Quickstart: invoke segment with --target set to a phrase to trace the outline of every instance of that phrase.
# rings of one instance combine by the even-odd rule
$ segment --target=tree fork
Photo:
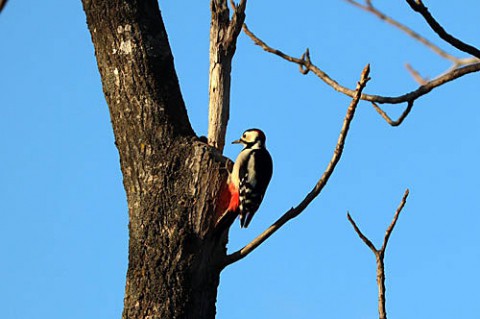
[[[215,317],[215,305],[221,268],[218,264],[225,259],[227,235],[225,231],[219,238],[213,238],[216,199],[226,180],[225,160],[217,150],[199,141],[190,125],[174,66],[172,54],[158,5],[157,0],[82,0],[92,38],[105,96],[109,107],[128,202],[129,216],[129,259],[123,313],[123,319],[152,318],[183,318],[210,319]]]

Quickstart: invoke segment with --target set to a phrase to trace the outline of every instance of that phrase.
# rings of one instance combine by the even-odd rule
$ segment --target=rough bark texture
[[[377,271],[377,275],[378,297],[378,305],[379,319],[386,319],[387,317],[386,313],[385,292],[386,291],[385,284],[385,272],[384,261],[383,257],[384,257],[382,252],[380,252],[376,255]]]
[[[209,124],[208,140],[209,144],[223,151],[225,142],[224,138],[226,134],[226,126],[221,123],[227,123],[229,119],[230,87],[231,80],[230,76],[233,53],[230,54],[222,44],[225,42],[226,33],[229,23],[229,11],[226,2],[222,2],[217,5],[215,1],[211,1],[212,23],[210,30],[210,59],[209,82]]]
[[[235,8],[231,20],[227,0],[210,0],[210,7],[211,11],[210,42],[209,97],[209,118],[208,143],[218,149],[222,152],[225,144],[225,139],[227,124],[229,119],[230,97],[231,73],[232,60],[236,49],[236,42],[245,18],[245,12],[246,0],[241,1]]]
[[[129,210],[129,261],[125,294],[123,319],[142,318],[214,318],[216,297],[220,271],[219,265],[226,252],[226,234],[221,238],[213,238],[212,231],[214,223],[215,199],[225,183],[226,171],[221,169],[225,160],[216,150],[198,140],[190,125],[174,68],[173,59],[167,36],[156,0],[83,0],[89,28],[91,33],[106,99],[109,106],[116,144],[118,148]]]

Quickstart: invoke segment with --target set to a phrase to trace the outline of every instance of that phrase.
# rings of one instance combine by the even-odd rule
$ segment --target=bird
[[[273,173],[273,163],[272,158],[266,147],[266,136],[264,132],[257,128],[253,128],[245,130],[240,139],[233,141],[232,144],[242,144],[244,147],[237,157],[228,179],[228,189],[230,193],[230,201],[226,212],[238,213],[241,228],[247,228],[263,200],[266,191]]]

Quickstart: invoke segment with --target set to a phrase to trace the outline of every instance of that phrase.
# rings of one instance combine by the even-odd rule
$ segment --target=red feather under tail
[[[240,204],[239,199],[239,194],[238,190],[233,183],[229,183],[228,186],[223,189],[221,193],[219,202],[217,203],[216,216],[217,218],[215,227],[223,228],[223,224],[228,228],[234,220],[238,214],[238,208]]]

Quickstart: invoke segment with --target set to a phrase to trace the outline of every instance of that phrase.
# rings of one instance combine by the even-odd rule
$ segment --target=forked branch
[[[289,210],[267,229],[250,243],[238,251],[227,256],[223,265],[221,266],[225,267],[244,258],[259,246],[286,223],[290,220],[296,217],[305,210],[308,206],[319,194],[327,183],[342,155],[346,138],[349,130],[350,124],[354,116],[356,108],[360,100],[361,93],[369,79],[369,74],[370,68],[368,64],[363,70],[361,74],[360,80],[357,85],[353,98],[348,108],[338,140],[332,157],[325,171],[312,190],[306,196],[300,204],[294,208],[293,207]]]
[[[396,224],[400,214],[402,210],[406,203],[409,192],[408,188],[404,194],[400,204],[396,211],[396,212],[391,223],[387,229],[384,238],[382,246],[380,249],[377,249],[373,243],[364,235],[350,215],[351,214],[347,213],[347,217],[349,221],[358,235],[362,240],[370,249],[374,254],[376,258],[377,270],[378,299],[379,319],[386,319],[387,317],[386,313],[385,282],[385,278],[384,261],[385,251],[390,237]]]
[[[373,5],[371,0],[365,0],[365,3],[361,3],[357,1],[353,0],[344,0],[354,6],[374,15],[381,20],[393,26],[424,45],[440,56],[451,61],[456,64],[463,64],[462,60],[448,53],[433,43],[423,36],[418,33],[407,26],[392,18],[377,8]]]
[[[362,94],[360,98],[363,100],[383,104],[396,104],[409,102],[415,100],[428,93],[434,89],[444,84],[454,80],[467,74],[480,71],[480,63],[476,62],[462,67],[456,68],[434,79],[427,82],[423,85],[419,86],[416,90],[397,96],[386,96],[366,94]],[[326,73],[311,62],[309,53],[307,59],[305,54],[300,58],[296,58],[285,53],[268,45],[249,30],[245,23],[242,30],[251,38],[254,43],[266,51],[276,55],[284,59],[300,66],[302,70],[307,70],[312,72],[316,75],[323,81],[335,90],[351,97],[354,97],[356,91],[339,84]],[[301,72],[306,74],[307,72]]]
[[[448,53],[424,37],[407,26],[388,16],[373,5],[372,0],[365,0],[361,3],[355,0],[344,0],[347,2],[371,14],[402,31],[412,38],[416,40],[440,56],[454,63],[448,71],[443,74],[449,77],[452,72],[461,66],[479,62],[478,57],[458,58]],[[432,28],[443,39],[453,46],[465,52],[475,55],[478,50],[470,45],[466,44],[447,33],[439,23],[432,16],[420,0],[407,0],[412,9],[422,14]],[[408,105],[405,111],[397,121],[392,121],[381,108],[372,100],[372,104],[377,111],[390,125],[395,126],[400,125],[409,113],[416,98],[408,100]],[[421,76],[419,72],[413,68],[410,64],[406,64],[407,70],[421,87],[430,86],[431,82]]]
[[[407,69],[420,85],[416,90],[397,96],[387,96],[364,94],[360,95],[362,100],[370,101],[379,114],[392,126],[399,126],[408,115],[412,108],[415,100],[428,93],[437,87],[454,80],[467,74],[480,71],[480,64],[477,58],[478,49],[464,43],[448,34],[431,15],[420,0],[406,0],[414,10],[421,13],[433,28],[444,40],[465,52],[470,53],[476,57],[470,58],[458,58],[448,53],[437,46],[418,33],[403,24],[388,16],[379,10],[373,5],[371,0],[364,0],[364,3],[354,0],[345,0],[345,1],[374,15],[404,32],[430,49],[442,57],[451,61],[453,65],[448,71],[432,80],[423,79],[418,72],[407,64]],[[337,91],[352,97],[356,92],[340,84],[333,79],[325,72],[312,63],[308,48],[301,58],[293,57],[277,49],[271,47],[259,38],[244,25],[244,32],[252,39],[254,43],[262,48],[266,51],[298,65],[302,74],[306,74],[311,71],[327,84]],[[398,104],[400,103],[407,103],[407,108],[396,122],[391,120],[388,116],[377,104]]]

